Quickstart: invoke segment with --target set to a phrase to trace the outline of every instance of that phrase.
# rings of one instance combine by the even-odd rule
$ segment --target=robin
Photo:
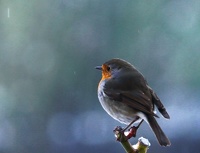
[[[157,116],[155,110],[155,105],[164,118],[170,119],[170,117],[162,103],[156,94],[151,88],[143,76],[134,66],[127,62],[121,59],[111,59],[103,64],[102,66],[98,66],[95,68],[102,71],[102,78],[99,83],[98,88],[98,98],[101,104],[104,109],[111,117],[120,122],[124,124],[128,125],[124,130],[128,129],[133,123],[139,123],[138,128],[141,123],[145,121],[149,124],[155,135],[158,141],[161,146],[170,146],[171,143],[160,127],[155,118]]]

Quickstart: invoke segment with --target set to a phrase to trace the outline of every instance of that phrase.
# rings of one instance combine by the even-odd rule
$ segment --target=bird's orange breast
[[[109,70],[107,65],[103,64],[102,67],[102,77],[101,81],[103,81],[103,80],[111,78],[111,74],[110,70]]]

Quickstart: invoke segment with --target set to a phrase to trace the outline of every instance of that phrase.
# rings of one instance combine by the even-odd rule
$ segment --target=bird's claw
[[[132,137],[136,137],[137,130],[138,128],[134,126],[132,127],[128,130],[128,134],[126,135],[127,139],[130,139]]]
[[[135,137],[136,135],[137,130],[138,128],[134,126],[129,129],[127,134],[125,136],[125,131],[124,130],[121,126],[117,126],[113,131],[115,133],[116,139],[116,140],[121,142],[124,141],[128,140],[132,137]]]
[[[116,128],[115,126],[115,130],[114,128],[113,132],[118,131],[123,131],[123,128],[121,126],[117,126]]]
[[[115,133],[116,141],[121,141],[119,142],[126,141],[127,139],[124,133],[124,129],[120,126],[118,126],[112,131]]]

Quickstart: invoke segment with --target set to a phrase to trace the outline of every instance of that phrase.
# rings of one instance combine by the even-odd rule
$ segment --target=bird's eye
[[[110,71],[110,67],[108,65],[107,67],[107,71]]]

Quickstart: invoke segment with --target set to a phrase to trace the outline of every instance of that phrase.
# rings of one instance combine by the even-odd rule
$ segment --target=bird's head
[[[109,79],[114,77],[121,76],[119,75],[123,73],[120,73],[123,71],[124,72],[126,71],[134,68],[131,64],[121,59],[112,59],[106,62],[101,66],[96,66],[95,68],[102,71],[102,80]]]

